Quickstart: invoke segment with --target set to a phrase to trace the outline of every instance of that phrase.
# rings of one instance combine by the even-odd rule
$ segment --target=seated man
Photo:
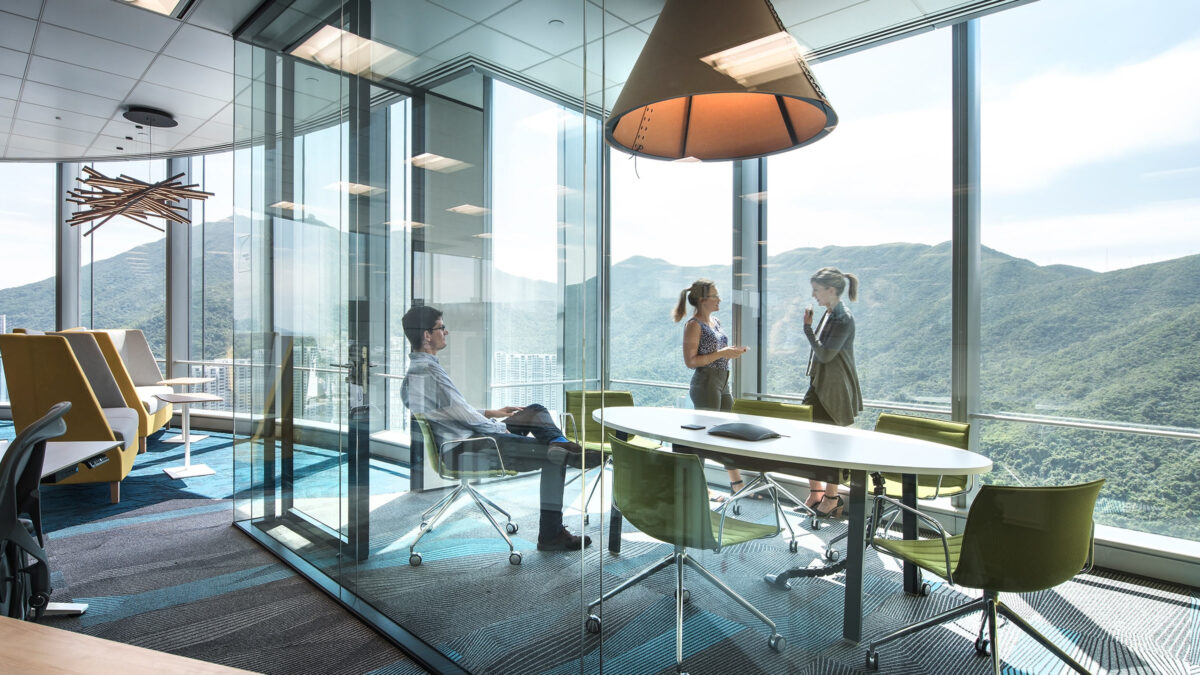
[[[544,406],[534,404],[524,408],[510,406],[497,410],[476,410],[469,405],[438,361],[436,354],[447,346],[448,331],[442,318],[442,312],[430,306],[416,306],[403,316],[402,325],[414,351],[410,355],[410,365],[401,388],[402,400],[411,412],[425,416],[440,444],[453,439],[485,435],[496,439],[506,468],[518,471],[541,470],[540,487],[541,511],[537,548],[542,551],[571,550],[591,545],[590,537],[571,535],[562,524],[565,467],[581,468],[584,455],[581,446],[566,439]],[[445,460],[455,467],[458,455],[467,449],[460,443]],[[600,460],[599,453],[588,452],[587,464],[594,467]]]

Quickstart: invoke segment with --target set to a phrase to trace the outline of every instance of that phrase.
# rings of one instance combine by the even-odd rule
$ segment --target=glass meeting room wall
[[[512,514],[520,563],[466,494],[413,549],[426,510],[458,485],[429,462],[400,392],[411,350],[400,319],[414,305],[441,310],[448,345],[437,357],[467,401],[483,410],[541,402],[557,416],[566,390],[596,385],[599,324],[599,118],[584,102],[600,88],[580,66],[565,60],[555,64],[557,95],[481,63],[465,63],[424,78],[429,60],[412,56],[473,22],[428,4],[354,1],[279,5],[246,24],[237,47],[237,127],[243,131],[236,151],[234,360],[239,371],[235,501],[240,526],[437,669],[513,671],[509,663],[540,671],[577,661],[600,640],[586,635],[580,615],[586,569],[579,551],[537,551],[541,510],[538,472],[484,479],[475,489]],[[590,480],[575,480],[565,487],[564,525],[574,533],[585,529],[579,501]],[[535,622],[544,652],[531,661],[523,637],[512,632],[514,616]],[[583,17],[585,1],[563,10],[575,35],[566,43],[587,43]],[[362,45],[377,58],[364,68],[346,55]],[[593,517],[588,533],[598,541],[602,519]],[[416,11],[437,30],[411,20]]]

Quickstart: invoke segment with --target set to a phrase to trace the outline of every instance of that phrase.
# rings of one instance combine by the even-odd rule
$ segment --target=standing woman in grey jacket
[[[708,279],[699,279],[682,291],[671,318],[677,323],[685,316],[687,304],[694,306],[694,315],[684,324],[683,353],[685,365],[694,371],[689,390],[690,397],[695,409],[729,411],[732,407],[733,399],[729,386],[730,360],[739,357],[747,351],[747,346],[730,346],[718,319],[714,315],[720,304],[720,296],[714,282]],[[725,465],[730,478],[731,494],[737,493],[744,485],[740,471],[732,465]],[[711,500],[720,502],[727,501],[723,495],[714,495]]]
[[[856,415],[864,409],[853,351],[855,328],[854,318],[841,300],[844,291],[849,290],[848,299],[857,300],[859,281],[855,275],[842,272],[831,266],[817,271],[811,278],[812,296],[825,311],[815,330],[813,326],[813,309],[811,305],[804,312],[804,331],[812,349],[807,368],[810,386],[803,400],[803,404],[812,405],[814,422],[846,426],[852,425]],[[821,516],[840,517],[845,504],[838,493],[838,484],[810,480],[810,495],[805,502]]]

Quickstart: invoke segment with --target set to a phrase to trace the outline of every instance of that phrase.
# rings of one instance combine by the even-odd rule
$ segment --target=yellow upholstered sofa
[[[0,335],[0,352],[7,381],[14,425],[18,432],[38,419],[50,406],[60,401],[70,401],[73,408],[66,414],[67,432],[58,440],[95,441],[121,440],[123,445],[106,453],[109,461],[92,468],[80,463],[77,472],[62,480],[59,484],[109,482],[111,502],[116,503],[120,496],[119,483],[130,471],[137,453],[138,412],[127,407],[94,339],[87,332],[71,336],[87,365],[86,372],[67,337],[60,335]],[[89,376],[97,382],[94,390]]]
[[[145,452],[147,437],[165,426],[171,418],[173,411],[172,405],[157,398],[157,394],[171,394],[174,390],[169,386],[157,384],[164,379],[142,331],[135,329],[86,331],[94,336],[128,407],[136,409],[139,419],[139,452]]]

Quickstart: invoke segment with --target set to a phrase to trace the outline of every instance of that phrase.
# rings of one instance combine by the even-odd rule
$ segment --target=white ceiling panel
[[[17,107],[15,116],[19,119],[42,123],[94,134],[99,133],[105,126],[107,119],[60,109],[37,105],[24,100]]]
[[[17,106],[17,101],[10,99],[0,98],[0,129],[7,130]]]
[[[217,98],[227,101],[231,97],[233,89],[233,75],[228,72],[207,67],[194,63],[167,56],[160,55],[146,72],[143,81],[179,89],[183,89],[212,98]]]
[[[189,134],[204,123],[203,119],[180,115],[175,117],[178,126],[167,128],[152,128],[143,126],[140,130],[138,125],[124,118],[122,113],[118,112],[109,119],[101,131],[103,135],[119,138],[130,136],[134,142],[147,143],[152,140],[155,147],[174,145],[180,141],[182,136]]]
[[[95,138],[97,133],[80,131],[65,128],[21,119],[16,119],[13,124],[10,133],[15,136],[23,136],[40,139],[57,141],[87,147]]]
[[[0,48],[0,74],[15,77],[24,77],[26,65],[28,61],[28,54],[25,52],[13,50],[5,48]]]
[[[3,0],[1,9],[6,12],[12,13],[34,19],[38,17],[42,7],[42,0]]]
[[[574,97],[582,97],[584,89],[583,72],[579,67],[560,58],[554,58],[522,71],[526,75],[547,84]]]
[[[17,99],[21,91],[22,80],[16,77],[12,77],[5,75],[0,75],[0,98]]]
[[[41,18],[43,25],[51,24],[81,32],[97,37],[156,52],[160,50],[177,28],[178,22],[165,16],[124,4],[89,0],[47,0]]]
[[[256,9],[258,2],[247,0],[199,0],[196,5],[189,13],[187,17],[188,23],[227,35],[231,35],[247,16]]]
[[[28,102],[38,105],[101,117],[110,117],[118,107],[119,101],[34,82],[26,82],[22,94],[21,103]]]
[[[234,42],[231,36],[219,33],[192,25],[184,24],[163,50],[163,54],[232,73],[234,68]]]
[[[231,143],[234,138],[234,127],[230,124],[226,124],[214,121],[210,121],[198,127],[191,135],[191,138],[196,138],[205,139],[213,142],[213,144],[226,144]]]
[[[595,40],[589,43],[587,49],[587,69],[594,73],[600,73],[603,64],[605,78],[613,82],[623,82],[628,76],[649,35],[631,26],[609,36],[604,40]],[[579,67],[583,67],[583,48],[578,48],[565,54],[561,58]]]
[[[137,80],[85,67],[37,56],[32,56],[27,77],[29,81],[43,83],[116,100],[123,100]]]
[[[437,4],[468,18],[476,22],[480,22],[512,5],[516,4],[517,0],[494,0],[486,2],[479,2],[479,0],[432,0]]]
[[[37,22],[28,18],[5,12],[0,11],[0,46],[19,51],[29,52]]]
[[[33,53],[45,57],[107,71],[128,77],[139,78],[153,59],[155,53],[117,42],[91,36],[83,33],[49,25],[41,24]]]
[[[784,25],[788,26],[826,16],[864,2],[866,0],[772,0],[772,4]],[[896,4],[910,5],[909,0],[891,0]]]
[[[393,0],[386,3],[373,3],[372,34],[380,41],[414,55],[421,54],[433,46],[472,26],[473,22],[444,8],[423,0]]]
[[[161,109],[177,116],[184,115],[196,118],[207,119],[224,107],[228,100],[220,100],[144,81],[133,89],[126,101],[130,105],[143,105]]]
[[[665,0],[603,0],[604,9],[630,24],[636,24],[647,19],[656,19],[665,4]],[[601,6],[601,0],[587,0],[594,5]]]
[[[473,54],[491,62],[501,64],[516,70],[522,70],[550,58],[550,54],[490,28],[478,25],[431,49],[426,55],[436,61],[445,62],[466,54]]]
[[[489,25],[528,44],[536,45],[544,50],[559,54],[581,46],[585,36],[584,12],[578,3],[553,0],[522,0],[487,20]],[[602,11],[594,5],[585,2],[586,14],[586,30],[589,40],[600,37]],[[609,12],[604,26],[605,34],[612,34],[625,28],[629,25]]]
[[[807,47],[814,49],[867,34],[871,30],[894,25],[913,18],[918,13],[914,5],[906,0],[866,0],[847,8],[806,21],[795,24],[788,25],[789,30],[797,40]]]
[[[9,135],[7,146],[10,152],[17,151],[22,156],[41,158],[77,158],[86,155],[87,147],[54,141],[27,137],[14,133]]]

